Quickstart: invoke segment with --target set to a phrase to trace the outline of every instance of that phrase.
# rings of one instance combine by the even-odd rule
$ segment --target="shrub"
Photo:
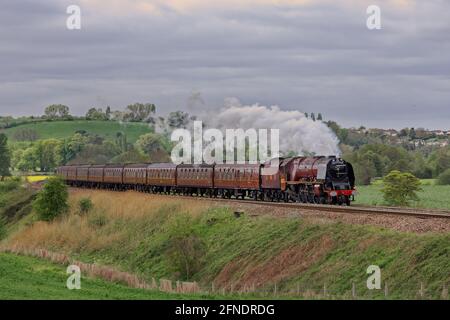
[[[438,185],[450,185],[450,169],[448,169],[439,175],[437,182]]]
[[[79,212],[82,214],[86,214],[92,210],[93,206],[93,204],[90,198],[84,198],[78,201],[80,202],[78,204],[79,208]]]
[[[13,190],[17,189],[20,185],[20,179],[13,178],[13,179],[8,180],[1,182],[0,183],[0,192],[2,193],[6,193]]]
[[[88,222],[91,227],[98,228],[105,226],[107,224],[108,220],[106,216],[102,214],[97,214],[89,218]]]
[[[419,199],[416,193],[421,190],[420,185],[420,180],[410,173],[403,173],[399,171],[394,170],[384,177],[383,182],[383,187],[381,190],[383,194],[385,202],[390,205],[407,206],[409,203],[409,201],[415,201],[419,200]]]
[[[193,218],[186,214],[179,214],[168,230],[169,239],[167,255],[171,266],[174,272],[178,273],[182,280],[189,280],[194,274],[200,270],[203,263],[206,248],[204,243],[193,227],[194,223]]]
[[[38,194],[37,198],[34,202],[34,208],[38,214],[40,220],[51,221],[60,215],[68,210],[68,192],[67,187],[62,180],[58,177],[51,177],[48,181],[44,186],[43,190]]]

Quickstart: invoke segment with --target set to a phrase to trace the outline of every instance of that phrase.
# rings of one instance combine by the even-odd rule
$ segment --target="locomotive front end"
[[[355,190],[355,178],[353,168],[351,164],[342,159],[334,157],[329,157],[330,161],[328,162],[326,172],[324,186],[324,190],[328,195],[330,203],[337,204],[345,204],[349,205],[352,200],[354,200]]]

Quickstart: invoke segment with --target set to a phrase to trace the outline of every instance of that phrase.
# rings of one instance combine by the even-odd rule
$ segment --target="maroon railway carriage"
[[[237,197],[251,197],[256,199],[258,191],[260,188],[260,176],[261,164],[220,164],[214,166],[214,189],[219,196],[226,197],[236,196]]]
[[[214,191],[214,165],[201,164],[197,165],[186,165],[182,164],[177,166],[176,172],[177,182],[176,180],[177,189],[186,194],[197,194],[202,195],[206,193],[213,195]]]
[[[122,165],[106,165],[104,168],[104,186],[111,189],[118,190],[123,190],[126,188],[123,184],[123,176],[124,166]]]
[[[123,182],[126,188],[130,189],[143,190],[143,188],[147,182],[147,168],[148,164],[132,164],[126,165],[123,169]]]
[[[80,165],[76,167],[76,184],[82,186],[87,184],[89,176],[89,168],[92,166],[90,165]]]
[[[69,184],[72,185],[76,183],[77,177],[77,167],[75,166],[63,166],[58,168],[57,167],[56,174],[59,176],[63,179]]]
[[[147,185],[151,191],[156,192],[169,192],[177,186],[177,165],[170,163],[155,163],[147,166]]]
[[[89,167],[88,172],[88,181],[92,187],[99,187],[103,184],[104,180],[104,171],[105,165],[93,165]]]
[[[68,166],[61,166],[56,169],[56,174],[63,179],[67,181],[69,180],[68,177]]]
[[[70,183],[74,183],[77,179],[77,167],[75,166],[66,166],[67,177],[67,181]]]

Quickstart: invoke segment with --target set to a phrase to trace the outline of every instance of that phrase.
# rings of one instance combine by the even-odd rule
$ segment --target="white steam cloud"
[[[224,128],[235,129],[240,128],[245,130],[250,128],[259,129],[280,129],[280,152],[285,153],[293,151],[298,155],[312,154],[319,155],[340,155],[339,140],[329,127],[321,121],[314,121],[308,118],[301,111],[283,111],[277,106],[266,107],[257,104],[248,106],[242,106],[237,99],[226,99],[225,107],[218,113],[210,116],[207,125],[219,128]]]

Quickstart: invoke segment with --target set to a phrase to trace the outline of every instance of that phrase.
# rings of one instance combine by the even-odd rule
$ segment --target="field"
[[[389,282],[389,298],[416,298],[421,281],[426,286],[425,298],[439,298],[444,286],[450,282],[450,265],[448,261],[450,242],[450,233],[406,233],[369,225],[348,224],[329,220],[292,217],[280,218],[269,216],[252,217],[245,215],[236,219],[232,209],[197,201],[146,195],[132,192],[118,193],[103,191],[78,190],[71,195],[71,212],[52,223],[34,221],[32,215],[28,217],[28,222],[4,241],[5,246],[20,246],[30,249],[41,248],[66,254],[83,262],[114,266],[149,280],[153,277],[160,279],[198,281],[203,288],[211,288],[212,282],[217,290],[236,291],[249,289],[272,295],[276,285],[278,294],[283,295],[300,289],[304,297],[318,297],[325,284],[329,295],[337,299],[349,297],[354,282],[359,296],[365,298],[385,298],[382,291],[369,292],[366,287],[366,268],[371,264],[379,265],[383,270],[383,281]],[[95,206],[88,214],[80,214],[78,207],[79,199],[89,197]]]
[[[30,257],[19,256],[11,254],[0,253],[0,300],[5,299],[28,299],[32,300],[51,299],[158,299],[181,299],[186,298],[186,296],[139,289],[130,288],[126,286],[97,279],[88,278],[81,276],[81,290],[67,290],[66,283],[68,277],[65,267],[53,264],[46,261]]]
[[[13,140],[14,132],[26,128],[34,129],[38,134],[38,139],[61,138],[65,138],[69,137],[79,130],[84,130],[88,132],[100,135],[104,137],[114,139],[117,132],[124,132],[127,136],[129,142],[134,143],[139,137],[141,135],[151,132],[151,128],[147,124],[139,123],[121,123],[113,121],[91,121],[78,120],[74,121],[62,121],[42,122],[22,125],[4,130],[9,139]]]
[[[411,203],[411,207],[443,209],[450,210],[450,186],[434,185],[434,179],[430,179],[428,180],[421,180],[422,184],[422,191],[418,192],[418,195],[421,201]],[[374,205],[384,205],[383,196],[381,192],[382,185],[378,182],[368,186],[357,186],[358,194],[356,198],[355,204]]]

